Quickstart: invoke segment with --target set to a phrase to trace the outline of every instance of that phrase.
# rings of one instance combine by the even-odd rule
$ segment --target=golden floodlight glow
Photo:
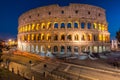
[[[68,54],[68,53],[72,54],[76,53],[79,54],[84,52],[87,51],[99,53],[100,52],[104,52],[105,50],[98,48],[104,45],[106,50],[110,45],[109,38],[110,34],[108,30],[106,15],[100,16],[97,14],[105,14],[105,12],[102,8],[94,6],[82,4],[70,4],[70,5],[66,7],[56,6],[52,6],[36,8],[24,13],[19,17],[18,26],[18,42],[22,43],[20,44],[22,45],[18,45],[18,50],[34,53],[42,55],[40,54],[42,53],[47,54],[49,50],[51,53],[60,54]],[[91,15],[89,15],[92,11],[90,10],[93,10],[95,14]],[[76,7],[78,8],[76,12]],[[39,18],[38,15],[38,14],[40,14]],[[87,15],[86,13],[87,11],[88,13]],[[32,18],[28,17],[31,16]],[[84,47],[84,49],[81,48]],[[67,14],[70,13],[69,15]],[[95,49],[94,47],[95,45]],[[56,48],[57,46],[57,50]]]

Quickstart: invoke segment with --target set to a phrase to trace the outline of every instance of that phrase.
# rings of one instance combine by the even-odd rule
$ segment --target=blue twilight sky
[[[111,36],[112,40],[115,36],[116,34],[116,30],[117,32],[119,28],[120,30],[120,0],[0,0],[0,38],[4,39],[13,38],[17,37],[17,33],[18,21],[18,17],[23,13],[33,8],[54,4],[59,4],[61,6],[65,6],[70,4],[68,3],[73,3],[88,4],[98,6],[104,8],[106,11],[107,19],[108,23],[109,31],[111,34]]]

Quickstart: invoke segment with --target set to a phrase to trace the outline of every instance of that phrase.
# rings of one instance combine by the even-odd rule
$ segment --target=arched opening
[[[83,53],[87,51],[86,46],[82,46],[81,48],[81,52],[83,52]]]
[[[102,41],[102,34],[99,34],[99,41]]]
[[[42,23],[41,28],[41,29],[45,29],[45,23]]]
[[[85,34],[83,34],[81,38],[82,41],[85,41]]]
[[[27,25],[25,26],[26,30],[25,29],[26,33],[28,30],[28,26]]]
[[[50,22],[48,22],[47,27],[47,29],[50,29],[52,25]]]
[[[55,35],[54,38],[55,41],[59,40],[58,39],[58,35]]]
[[[93,29],[97,29],[97,24],[95,23],[93,23]]]
[[[54,28],[58,28],[58,23],[55,23],[54,26]]]
[[[28,41],[30,41],[30,34],[28,34]]]
[[[74,28],[78,28],[78,23],[76,21],[74,24]]]
[[[65,52],[65,47],[63,46],[61,46],[61,52]]]
[[[54,46],[54,52],[58,52],[58,47],[56,46]]]
[[[61,23],[61,28],[65,28],[65,23]]]
[[[98,52],[98,48],[99,47],[95,46],[94,45],[93,50],[96,54]]]
[[[24,35],[24,41],[27,41],[27,35]]]
[[[64,41],[65,39],[65,35],[63,33],[61,36],[61,40]]]
[[[40,41],[41,35],[42,34],[38,34],[38,41]]]
[[[32,33],[31,38],[34,42],[35,38],[35,35],[33,34]]]
[[[98,29],[101,30],[102,30],[101,24],[98,24]]]
[[[34,45],[31,45],[31,50],[30,48],[31,52],[33,52],[34,54],[35,48],[34,50]]]
[[[28,27],[28,31],[31,31],[31,25],[29,23]]]
[[[71,46],[67,46],[67,52],[72,52],[72,50]]]
[[[74,37],[74,40],[78,41],[79,39],[79,37],[77,33]]]
[[[51,47],[49,46],[47,46],[47,52],[51,52]]]
[[[39,30],[40,24],[37,24],[36,26],[36,30]]]
[[[35,24],[32,24],[32,31],[36,30],[35,29]]]
[[[67,26],[67,28],[71,28],[71,23],[68,23]]]
[[[41,46],[41,53],[46,53],[45,52],[45,46]],[[43,55],[44,55],[45,54],[43,54]]]
[[[94,41],[97,41],[98,40],[98,36],[96,35],[94,35]]]
[[[85,27],[85,23],[83,21],[81,24],[81,28],[84,29]]]
[[[67,40],[71,41],[72,39],[72,35],[68,35],[67,38]]]
[[[109,42],[109,35],[106,35],[105,39],[106,37],[106,40],[104,41]]]
[[[91,23],[88,23],[87,26],[88,29],[91,29]]]
[[[107,51],[106,50],[105,46],[103,46],[103,52]]]
[[[37,44],[35,50],[38,55],[39,52],[38,45]]]
[[[38,34],[36,34],[36,41],[38,41]]]
[[[44,40],[45,38],[44,34],[41,34],[41,40]]]
[[[89,33],[87,39],[88,37],[88,41],[90,41],[90,36]]]
[[[51,40],[51,37],[48,33],[47,38],[48,41]]]
[[[88,34],[87,39],[89,40],[87,41],[92,41],[92,34]]]
[[[102,46],[99,46],[99,51],[98,49],[99,53],[102,53]]]
[[[101,25],[101,30],[104,31],[105,30],[105,26],[103,25]]]

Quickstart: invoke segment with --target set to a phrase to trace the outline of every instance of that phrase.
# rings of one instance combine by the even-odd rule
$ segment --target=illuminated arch
[[[61,36],[61,40],[64,41],[65,39],[65,35],[63,33]]]
[[[74,39],[75,40],[79,40],[79,38],[78,34],[75,34]]]
[[[88,38],[87,36],[88,40],[88,41],[92,41],[92,34],[88,34]]]
[[[86,34],[82,34],[81,40],[85,41],[86,39]]]
[[[30,34],[28,34],[28,41],[30,41]]]
[[[41,29],[45,29],[45,23],[42,23],[41,25]]]
[[[35,34],[31,34],[31,40],[35,40]]]
[[[95,23],[93,23],[93,29],[97,29],[97,24]]]
[[[32,27],[32,31],[36,30],[35,29],[35,24],[33,22]]]
[[[36,30],[39,30],[40,24],[36,24]]]
[[[58,35],[56,33],[54,36],[54,40],[57,41],[58,39]]]
[[[56,46],[54,46],[54,52],[58,52],[58,47]]]
[[[49,34],[47,34],[47,39],[48,41],[51,40],[51,35]]]
[[[44,40],[45,39],[45,35],[43,34],[41,34],[41,40]]]
[[[102,37],[103,38],[101,33],[100,35],[99,33],[99,41],[102,41]]]
[[[103,24],[101,27],[102,29],[100,30],[104,31],[105,30],[105,26]]]
[[[98,25],[99,30],[102,30],[102,26],[103,25],[99,24]]]
[[[68,35],[67,36],[67,40],[70,40],[71,42],[72,38],[72,35],[70,34]]]
[[[51,22],[48,22],[47,25],[47,29],[50,29],[52,25]]]

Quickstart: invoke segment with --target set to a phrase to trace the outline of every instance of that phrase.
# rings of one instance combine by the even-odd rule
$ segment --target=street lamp
[[[44,77],[46,77],[46,73],[45,73],[47,66],[46,64],[43,65],[44,69],[44,74],[43,72]]]

